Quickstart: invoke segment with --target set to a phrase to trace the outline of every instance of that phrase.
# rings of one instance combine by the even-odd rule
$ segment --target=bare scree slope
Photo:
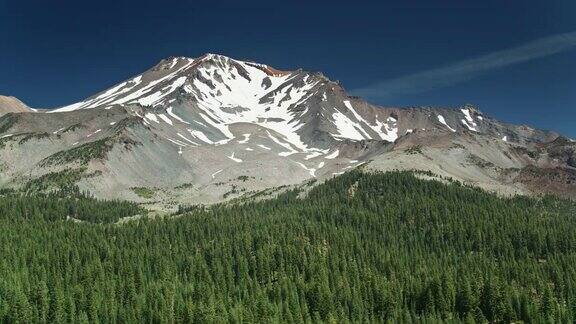
[[[33,110],[14,98],[0,96],[0,187],[28,187],[41,182],[44,190],[64,179],[70,180],[99,197],[146,201],[162,208],[170,208],[180,203],[211,203],[279,186],[299,184],[310,179],[331,177],[362,164],[370,170],[411,169],[427,170],[502,193],[555,193],[571,197],[576,194],[576,143],[555,133],[499,122],[469,105],[454,109],[430,108],[394,108],[371,105],[359,98],[348,96],[342,87],[321,74],[302,71],[280,71],[266,65],[236,60],[221,55],[207,54],[199,58],[176,57],[163,60],[151,69],[81,102],[54,110]]]

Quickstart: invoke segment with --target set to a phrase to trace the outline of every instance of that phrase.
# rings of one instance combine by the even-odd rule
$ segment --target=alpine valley
[[[247,198],[309,183],[311,179],[325,180],[359,167],[366,171],[419,170],[438,178],[451,179],[503,195],[527,194],[531,195],[554,194],[568,198],[576,198],[576,143],[554,132],[497,121],[470,104],[455,108],[417,107],[380,107],[348,94],[339,82],[332,81],[320,73],[312,73],[301,70],[283,71],[261,64],[233,59],[222,55],[207,54],[198,58],[174,57],[165,59],[147,71],[77,103],[55,109],[31,109],[14,97],[0,97],[0,188],[46,191],[74,185],[98,198],[127,200],[147,204],[151,209],[173,210],[180,205],[209,204],[237,198]]]

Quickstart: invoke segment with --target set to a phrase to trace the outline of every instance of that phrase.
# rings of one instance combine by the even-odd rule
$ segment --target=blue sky
[[[505,121],[555,130],[576,138],[576,46],[570,46],[571,39],[545,43],[559,35],[576,31],[576,0],[529,1],[366,1],[358,2],[318,1],[314,3],[283,1],[171,1],[16,1],[0,0],[0,94],[17,96],[32,107],[56,107],[80,100],[147,69],[164,57],[180,55],[194,57],[210,52],[266,63],[281,69],[302,69],[322,72],[332,79],[337,80],[350,92],[362,94],[371,102],[386,106],[455,106],[467,103],[477,104],[483,112]],[[499,64],[502,53],[514,56],[505,64]],[[534,51],[539,54],[524,60],[517,58]],[[530,47],[536,40],[543,40],[544,46]],[[469,68],[470,63],[482,63],[482,68]]]

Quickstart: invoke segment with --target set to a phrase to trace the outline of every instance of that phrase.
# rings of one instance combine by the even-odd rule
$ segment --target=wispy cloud
[[[387,98],[393,95],[418,93],[449,86],[469,80],[491,70],[523,62],[550,55],[571,49],[576,46],[576,32],[569,32],[539,39],[520,46],[457,62],[450,65],[413,74],[398,78],[376,83],[367,87],[350,91],[355,95],[363,96],[368,98],[377,99]]]

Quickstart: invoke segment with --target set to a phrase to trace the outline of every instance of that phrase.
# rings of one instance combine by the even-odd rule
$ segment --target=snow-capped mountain
[[[515,180],[527,166],[558,169],[569,178],[572,170],[565,153],[562,159],[553,158],[545,151],[549,144],[561,137],[557,134],[528,127],[505,124],[487,116],[471,105],[453,109],[425,107],[403,108],[379,107],[347,94],[341,86],[320,74],[300,70],[282,71],[262,64],[232,59],[221,55],[207,54],[198,58],[175,57],[163,60],[149,70],[80,102],[43,113],[8,114],[0,119],[2,159],[8,171],[0,177],[0,186],[24,182],[47,173],[73,169],[82,170],[78,185],[100,196],[139,199],[130,188],[149,187],[157,191],[156,201],[168,205],[180,202],[211,202],[277,186],[297,184],[312,178],[333,176],[364,163],[379,169],[422,169],[504,192],[530,192],[528,181],[518,184]]]
[[[147,123],[185,124],[187,129],[186,136],[193,138],[195,143],[220,144],[234,139],[228,126],[239,123],[248,123],[261,126],[276,133],[295,150],[305,151],[311,149],[309,140],[301,138],[306,134],[306,124],[315,121],[335,140],[381,140],[393,142],[401,135],[419,129],[443,127],[453,132],[464,129],[476,132],[487,132],[493,124],[472,107],[462,107],[455,115],[453,110],[429,112],[426,120],[417,120],[408,113],[411,109],[388,109],[372,106],[361,100],[348,97],[340,86],[321,75],[300,71],[280,71],[265,65],[235,60],[221,55],[207,54],[197,59],[178,57],[164,60],[150,70],[83,101],[51,111],[51,113],[72,111],[82,109],[110,109],[115,106],[133,106],[144,107],[142,119]],[[399,124],[397,118],[402,114],[407,123]],[[175,112],[180,106],[180,116]]]
[[[145,123],[185,124],[186,131],[171,140],[182,145],[221,144],[236,138],[229,128],[232,124],[245,123],[261,126],[280,138],[283,145],[291,152],[318,151],[311,147],[310,141],[304,138],[306,131],[305,125],[311,121],[329,118],[332,124],[330,134],[333,138],[343,140],[381,139],[393,142],[398,136],[394,116],[383,116],[383,121],[377,115],[361,117],[353,107],[350,100],[342,100],[335,105],[332,99],[336,92],[343,92],[338,86],[321,75],[300,71],[279,71],[265,65],[234,60],[224,56],[208,54],[198,59],[179,57],[162,61],[152,69],[84,101],[54,110],[53,113],[85,109],[109,109],[117,105],[125,106],[134,105],[144,107],[143,116]]]

